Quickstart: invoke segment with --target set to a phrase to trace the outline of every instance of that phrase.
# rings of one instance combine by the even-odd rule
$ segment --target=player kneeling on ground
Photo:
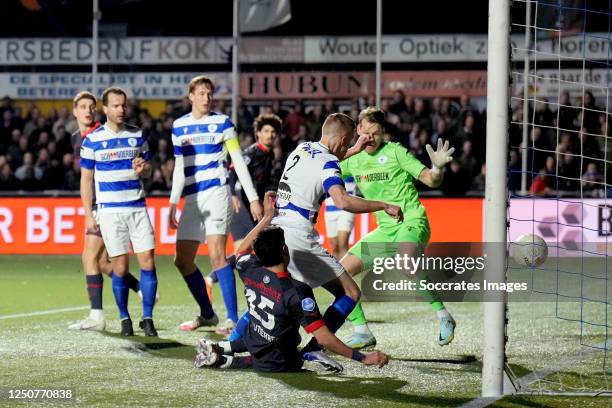
[[[194,363],[196,367],[249,368],[266,372],[299,371],[302,367],[303,361],[298,347],[300,343],[299,326],[303,327],[307,333],[313,334],[319,344],[329,350],[367,365],[377,365],[381,367],[387,364],[389,359],[386,354],[376,351],[365,355],[348,347],[327,328],[317,306],[312,289],[307,285],[293,279],[287,271],[289,260],[289,252],[284,240],[284,231],[279,227],[269,225],[274,215],[274,193],[268,192],[264,199],[264,217],[259,223],[245,238],[237,250],[237,269],[244,284],[244,291],[249,308],[249,324],[242,338],[235,341],[213,342],[202,338],[197,347],[198,352]],[[330,359],[330,369],[342,372],[342,367]],[[238,357],[233,354],[247,351],[250,356]],[[254,254],[248,251],[254,248]]]

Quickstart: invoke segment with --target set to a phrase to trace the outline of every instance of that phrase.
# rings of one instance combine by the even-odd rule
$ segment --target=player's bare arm
[[[374,142],[374,136],[370,134],[361,134],[354,145],[348,149],[344,157],[344,161],[350,157],[359,153],[365,149],[366,147]]]
[[[269,225],[276,212],[275,204],[276,196],[276,192],[270,191],[264,195],[263,216],[259,222],[241,242],[235,251],[235,255],[246,252],[251,250],[253,242],[258,235],[260,231]]]
[[[94,170],[92,170],[81,168],[80,189],[81,200],[85,214],[85,224],[86,230],[94,231],[98,229],[98,225],[94,218],[93,212],[94,178]]]
[[[320,345],[329,350],[345,357],[354,359],[361,362],[365,365],[378,365],[380,368],[389,363],[389,357],[384,353],[379,351],[375,351],[367,354],[363,354],[355,351],[346,345],[339,339],[324,325],[312,333]]]
[[[332,198],[335,204],[339,209],[353,213],[369,213],[383,210],[389,215],[401,222],[403,221],[403,213],[400,207],[395,205],[379,201],[368,200],[348,194],[343,186],[336,185],[329,188],[329,194]]]
[[[169,225],[171,229],[178,229],[178,221],[176,215],[177,205],[182,194],[185,182],[184,169],[184,159],[182,155],[175,155],[175,165],[173,173],[172,184],[170,199],[170,207],[168,216],[169,220]]]
[[[449,148],[449,141],[444,141],[438,138],[437,149],[435,152],[431,145],[426,145],[426,150],[432,162],[432,169],[424,169],[419,176],[419,181],[431,188],[436,188],[441,185],[443,178],[443,170],[446,165],[447,164],[452,161],[452,155],[454,151],[454,147]]]

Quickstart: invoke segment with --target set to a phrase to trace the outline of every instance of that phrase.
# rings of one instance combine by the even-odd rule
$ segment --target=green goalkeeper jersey
[[[341,162],[340,165],[343,177],[352,176],[361,192],[366,199],[382,201],[400,206],[404,214],[404,224],[411,226],[428,224],[426,212],[419,199],[418,193],[414,185],[414,180],[418,178],[425,166],[401,145],[396,142],[383,143],[375,153],[371,154],[363,151]],[[379,227],[397,226],[397,220],[393,219],[383,211],[374,213]]]

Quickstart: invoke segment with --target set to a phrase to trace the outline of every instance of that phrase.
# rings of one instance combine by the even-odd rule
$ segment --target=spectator
[[[544,167],[548,153],[551,149],[547,141],[543,138],[541,129],[537,127],[531,129],[530,139],[528,147],[528,168],[536,171]]]
[[[485,189],[486,175],[486,165],[484,162],[481,166],[480,173],[475,177],[471,187],[472,190],[480,191],[484,191]],[[512,191],[514,190],[509,190]]]
[[[583,190],[589,192],[591,196],[597,197],[601,197],[603,192],[603,175],[598,171],[597,166],[594,162],[589,162],[586,170],[582,177],[582,182]]]
[[[41,169],[34,166],[34,155],[30,152],[25,152],[23,156],[23,163],[15,172],[15,177],[19,180],[23,182],[26,178],[33,177],[39,180],[42,178],[43,173]]]
[[[584,94],[584,108],[581,113],[584,115],[583,119],[583,123],[578,126],[580,127],[585,127],[589,133],[595,134],[600,128],[599,119],[600,112],[602,109],[597,105],[594,97],[591,91],[586,91]]]
[[[581,176],[580,171],[579,162],[572,153],[566,153],[561,155],[561,161],[559,167],[559,185],[558,190],[567,191],[577,191],[580,187],[580,180]]]
[[[603,157],[599,144],[596,139],[604,139],[604,137],[599,137],[587,134],[586,128],[582,128],[578,136],[580,143],[580,150],[576,151],[581,151],[584,158],[591,159],[599,159]]]
[[[435,126],[435,130],[432,135],[431,140],[432,145],[437,145],[438,138],[442,138],[444,141],[448,140],[452,144],[453,140],[450,136],[449,132],[447,132],[447,122],[440,117],[437,121]]]
[[[41,148],[38,153],[36,162],[34,166],[35,168],[39,169],[42,175],[40,178],[42,179],[42,176],[44,176],[45,172],[50,168],[51,164],[49,152],[46,148]]]
[[[7,162],[0,166],[0,190],[5,191],[14,191],[19,189],[19,183],[17,179],[16,179],[8,162]]]
[[[414,107],[414,122],[419,123],[420,128],[426,130],[431,134],[432,126],[431,118],[427,110],[427,107],[424,100],[421,98],[415,98]],[[401,114],[400,117],[401,120]]]
[[[563,91],[560,95],[559,101],[558,114],[558,127],[563,130],[570,130],[574,129],[574,121],[577,115],[577,111],[571,104],[569,91]]]
[[[80,166],[78,161],[73,160],[72,165],[65,175],[62,186],[61,188],[65,190],[80,190]]]
[[[15,168],[21,165],[22,153],[20,146],[21,143],[20,140],[22,136],[20,129],[13,129],[11,136],[11,144],[7,147],[6,152],[8,162],[12,165],[12,168]],[[25,143],[25,147],[27,150],[27,139],[24,135]]]
[[[399,90],[393,91],[392,101],[389,106],[388,111],[390,113],[392,113],[398,116],[403,112],[408,113],[408,108],[405,99],[406,97],[403,91]]]
[[[463,122],[463,126],[457,133],[455,138],[450,142],[454,145],[458,146],[462,146],[464,142],[469,140],[473,142],[475,138],[474,134],[475,130],[475,117],[471,114],[467,114]]]
[[[310,140],[319,140],[321,136],[322,128],[323,123],[325,119],[324,106],[320,104],[316,104],[311,111],[308,116],[307,120],[307,124],[309,135]]]
[[[462,168],[457,160],[454,160],[447,166],[442,184],[440,188],[443,192],[445,196],[452,197],[460,197],[465,195],[471,184],[471,180],[465,170]]]
[[[549,102],[548,98],[542,98],[536,102],[536,105],[534,119],[534,124],[539,126],[552,127],[553,125],[553,113],[550,109]]]
[[[306,126],[306,117],[303,110],[303,106],[301,102],[296,102],[290,110],[285,119],[284,124],[284,131],[289,137],[293,137],[297,135],[302,125]]]
[[[474,156],[472,150],[472,142],[466,139],[463,144],[458,161],[460,165],[466,172],[471,181],[476,175],[478,170],[479,164],[478,160]]]
[[[538,175],[534,179],[530,187],[529,191],[532,195],[537,196],[544,196],[552,194],[552,190],[549,186],[549,182],[548,177],[545,170],[543,169],[538,172]]]

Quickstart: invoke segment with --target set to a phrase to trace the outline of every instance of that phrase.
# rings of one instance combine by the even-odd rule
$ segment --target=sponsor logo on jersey
[[[252,279],[246,276],[243,280],[244,285],[256,290],[275,301],[279,301],[282,297],[282,293],[272,287],[265,286],[263,282],[257,282]]]
[[[217,143],[216,138],[214,135],[200,135],[198,136],[192,136],[182,137],[181,140],[181,144],[182,146],[186,145],[203,144],[201,143],[212,144]]]
[[[301,304],[303,310],[308,312],[312,312],[314,309],[316,304],[314,300],[313,299],[308,297],[309,298],[306,298],[302,299]]]
[[[390,179],[389,174],[388,172],[376,172],[378,173],[374,173],[363,175],[359,175],[355,177],[362,182],[384,181]]]
[[[132,159],[138,155],[138,149],[130,149],[128,150],[114,151],[105,153],[101,153],[100,156],[99,161],[109,161],[123,159]]]

